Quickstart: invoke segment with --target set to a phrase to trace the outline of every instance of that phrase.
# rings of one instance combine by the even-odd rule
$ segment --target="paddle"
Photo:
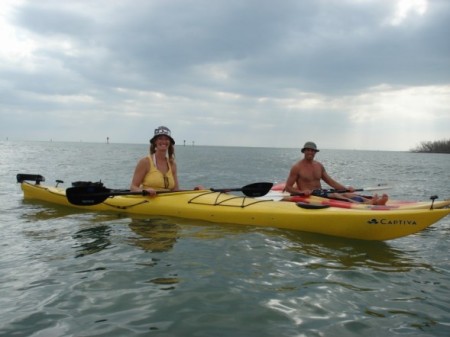
[[[42,175],[36,174],[28,174],[20,173],[16,175],[16,178],[18,183],[22,183],[24,181],[35,181],[35,182],[38,186],[40,183],[45,181],[45,179]]]
[[[113,196],[128,195],[148,195],[148,191],[136,192],[125,190],[117,190],[109,189],[103,186],[97,185],[88,186],[77,186],[66,189],[66,196],[70,203],[80,206],[89,206],[101,203],[109,197]],[[220,192],[241,191],[245,196],[256,197],[263,196],[269,192],[273,185],[272,183],[266,182],[257,182],[259,183],[254,183],[238,188],[215,189],[211,188],[210,190],[214,192]],[[181,191],[157,191],[157,194],[168,193],[186,192],[186,190]]]
[[[335,189],[317,189],[312,191],[311,195],[325,197],[329,194],[334,193],[349,193],[365,191],[376,191],[389,189],[392,188],[386,185],[379,185],[379,186],[354,189],[353,191],[346,189],[341,190]],[[291,196],[305,196],[305,193],[292,193]]]

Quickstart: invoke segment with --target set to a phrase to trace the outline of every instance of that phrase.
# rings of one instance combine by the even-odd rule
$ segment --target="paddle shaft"
[[[109,197],[115,196],[132,195],[140,195],[145,196],[149,194],[146,190],[140,191],[116,190],[108,189],[102,186],[94,186],[79,186],[68,188],[66,191],[66,196],[70,203],[81,206],[86,206],[95,205],[103,202]],[[272,187],[274,183],[261,182],[247,185],[240,188],[212,189],[210,190],[214,192],[220,192],[241,191],[245,196],[256,197],[262,196],[268,193]],[[163,191],[156,191],[157,194],[166,193],[175,193],[180,192],[199,191],[197,190],[192,190],[170,191],[165,190]]]
[[[386,186],[378,186],[376,187],[370,187],[354,189],[353,190],[345,189],[340,190],[336,189],[317,189],[312,191],[311,195],[318,196],[325,196],[325,197],[329,194],[335,193],[339,194],[348,193],[360,192],[365,191],[374,191],[390,189],[390,187]],[[291,196],[309,196],[305,193],[301,192],[296,192],[298,193],[291,193]]]

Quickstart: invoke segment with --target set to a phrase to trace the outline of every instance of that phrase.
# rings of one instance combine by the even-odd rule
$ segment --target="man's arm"
[[[296,185],[298,174],[298,170],[295,164],[291,169],[288,177],[285,184],[285,191],[289,192],[290,193],[299,193],[299,190],[293,185]]]

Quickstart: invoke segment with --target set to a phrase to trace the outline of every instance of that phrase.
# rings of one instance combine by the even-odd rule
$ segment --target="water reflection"
[[[39,201],[31,200],[23,200],[23,205],[27,207],[26,211],[20,216],[28,222],[33,223],[33,227],[25,229],[22,231],[26,236],[38,239],[59,240],[66,235],[70,235],[76,242],[72,247],[76,250],[76,258],[97,253],[105,249],[111,245],[111,238],[112,231],[110,225],[113,222],[121,218],[121,214],[99,214],[51,204]],[[73,229],[82,227],[73,234]]]
[[[153,252],[163,252],[171,250],[179,237],[179,225],[172,223],[170,219],[158,218],[145,218],[147,219],[132,218],[129,227],[137,236],[129,238],[129,242],[138,247],[146,251]]]
[[[331,237],[315,234],[295,232],[285,232],[282,235],[291,241],[290,250],[312,257],[320,258],[312,260],[307,267],[313,269],[319,269],[325,267],[329,269],[350,269],[369,268],[373,270],[387,272],[404,272],[418,267],[433,270],[433,267],[408,253],[394,248],[387,242],[354,240]]]
[[[228,236],[236,236],[257,233],[266,235],[269,241],[279,242],[286,249],[315,259],[309,259],[307,267],[313,269],[319,269],[323,267],[340,270],[362,267],[384,272],[405,272],[417,267],[433,270],[431,265],[423,262],[420,258],[411,253],[396,249],[389,242],[352,240],[310,233],[268,228],[260,228],[252,226],[240,226],[213,224],[207,222],[167,218],[152,218],[135,216],[131,217],[119,213],[107,214],[90,213],[58,206],[44,207],[42,203],[24,200],[23,202],[29,209],[21,215],[29,222],[44,221],[61,218],[65,221],[70,216],[75,216],[74,220],[80,227],[80,216],[85,221],[89,222],[89,228],[80,229],[73,236],[79,243],[73,247],[77,249],[77,258],[102,251],[111,245],[111,230],[109,225],[119,219],[121,223],[126,223],[135,235],[127,238],[127,242],[148,252],[166,252],[172,249],[181,236],[194,238],[198,240],[215,240]],[[61,228],[59,224],[50,229]],[[55,235],[46,232],[46,237]],[[38,233],[33,234],[37,237],[43,236]]]
[[[110,234],[111,236],[111,228],[106,225],[99,226],[82,229],[76,232],[73,237],[78,243],[72,247],[77,250],[76,258],[97,253],[105,249],[111,245]]]
[[[278,244],[286,250],[298,253],[301,261],[305,255],[308,261],[306,267],[312,269],[324,268],[342,270],[365,268],[385,272],[404,272],[418,268],[434,270],[432,266],[410,252],[394,248],[389,242],[353,240],[317,234],[269,228],[260,228],[252,226],[245,226],[223,225],[197,221],[177,220],[154,218],[152,219],[133,219],[129,226],[139,236],[130,238],[130,242],[146,251],[155,252],[161,252],[170,250],[181,236],[184,238],[189,237],[199,240],[218,240],[227,236],[235,237],[251,235],[256,233],[265,235],[270,245]]]
[[[41,201],[35,200],[25,199],[22,200],[22,204],[26,209],[21,213],[20,217],[27,220],[34,221],[50,220],[53,219],[60,218],[77,213],[82,213],[83,211],[72,208],[67,207]]]
[[[77,250],[76,258],[100,252],[111,245],[111,241],[110,237],[112,233],[110,224],[119,219],[122,222],[129,222],[129,228],[137,235],[127,239],[130,243],[146,251],[153,252],[163,252],[171,250],[179,237],[179,226],[171,218],[152,218],[135,216],[131,218],[127,215],[116,213],[111,214],[105,213],[93,213],[86,211],[50,204],[44,202],[32,200],[23,200],[22,203],[28,209],[20,216],[28,222],[46,222],[54,220],[58,221],[58,224],[49,224],[45,227],[47,232],[49,225],[52,227],[52,232],[57,228],[62,228],[61,220],[66,226],[68,222],[76,221],[78,227],[84,227],[71,236],[78,242],[73,247]],[[27,235],[35,237],[41,237],[43,228],[37,229],[35,225],[33,230],[27,230]],[[80,223],[80,217],[88,223],[88,227]],[[57,238],[55,233],[53,239]]]

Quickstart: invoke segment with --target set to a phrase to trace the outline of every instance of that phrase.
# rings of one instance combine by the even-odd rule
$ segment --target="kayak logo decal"
[[[373,218],[366,222],[369,224],[373,224],[392,225],[417,225],[417,223],[415,220],[405,219],[387,219],[383,218],[379,219]]]

